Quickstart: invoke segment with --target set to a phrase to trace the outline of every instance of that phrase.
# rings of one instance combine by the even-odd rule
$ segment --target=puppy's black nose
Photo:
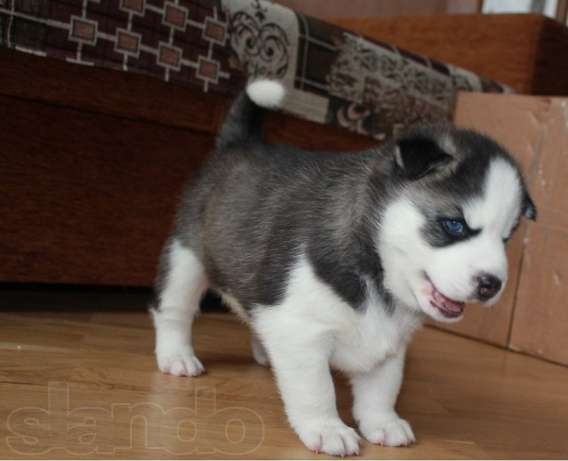
[[[502,281],[498,278],[490,274],[481,274],[477,279],[478,283],[478,287],[477,291],[478,297],[481,301],[487,301],[495,296],[500,290],[502,285]]]

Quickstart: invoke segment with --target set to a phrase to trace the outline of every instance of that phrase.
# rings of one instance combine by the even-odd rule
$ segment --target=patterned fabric
[[[76,64],[105,67],[151,75],[178,84],[189,84],[207,91],[212,87],[222,92],[231,92],[238,81],[231,82],[231,73],[228,67],[229,54],[227,20],[218,2],[214,0],[34,0],[0,0],[0,44],[37,55],[58,58]]]
[[[257,0],[223,0],[231,22],[231,46],[250,76],[267,76],[283,80],[287,83],[288,93],[285,110],[315,122],[335,124],[366,135],[381,139],[414,122],[437,122],[451,118],[457,91],[508,92],[508,87],[480,77],[466,70],[426,58],[387,44],[365,38],[319,20],[296,13],[279,5],[273,5]]]
[[[380,139],[411,123],[447,120],[452,114],[456,91],[508,92],[508,87],[480,77],[468,71],[399,49],[391,45],[371,40],[264,0],[0,0],[0,45],[40,56],[58,58],[71,63],[109,68],[150,75],[175,84],[189,85],[200,90],[234,94],[242,88],[243,72],[250,78],[265,76],[283,81],[288,90],[285,111],[319,123],[331,123]]]

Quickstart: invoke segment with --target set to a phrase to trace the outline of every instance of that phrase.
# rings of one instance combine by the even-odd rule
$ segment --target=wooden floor
[[[208,313],[198,319],[195,335],[196,348],[209,373],[196,379],[169,377],[157,371],[153,357],[153,334],[142,296],[135,294],[90,294],[86,299],[83,293],[21,293],[0,291],[0,458],[38,457],[43,458],[96,457],[115,458],[211,458],[324,458],[305,449],[288,426],[270,371],[252,363],[247,328],[226,313]],[[398,407],[400,414],[411,422],[418,440],[414,447],[391,449],[364,444],[361,455],[366,458],[568,458],[568,369],[482,344],[433,329],[423,329],[410,348],[406,376]],[[344,380],[337,378],[340,412],[349,422],[350,391]]]

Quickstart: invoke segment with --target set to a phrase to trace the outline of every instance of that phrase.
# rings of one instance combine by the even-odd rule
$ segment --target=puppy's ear
[[[522,215],[527,218],[531,220],[536,221],[538,213],[535,205],[528,192],[525,192],[525,197],[523,202]]]
[[[447,153],[432,139],[425,137],[413,137],[399,140],[396,146],[395,159],[396,166],[404,177],[410,180],[417,180],[427,175],[443,166],[451,161],[453,157]]]

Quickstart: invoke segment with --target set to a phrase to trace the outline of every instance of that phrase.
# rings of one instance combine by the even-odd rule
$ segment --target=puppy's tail
[[[280,106],[285,96],[285,89],[282,83],[274,80],[263,79],[254,81],[248,84],[245,91],[240,94],[233,103],[228,113],[218,134],[216,141],[217,151],[222,151],[235,146],[242,145],[243,143],[262,139],[262,121],[264,109],[274,109]]]

